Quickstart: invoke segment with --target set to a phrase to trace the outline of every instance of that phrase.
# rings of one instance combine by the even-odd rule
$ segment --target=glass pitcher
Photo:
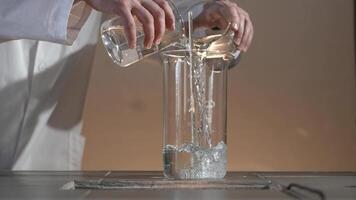
[[[143,59],[144,58],[156,53],[159,51],[164,49],[178,41],[183,38],[182,34],[184,34],[182,17],[172,1],[171,0],[167,0],[172,9],[173,13],[175,17],[175,29],[172,31],[166,30],[161,43],[157,45],[153,45],[150,49],[144,48],[144,34],[142,24],[135,19],[135,21],[137,28],[136,34],[137,42],[136,48],[130,49],[127,42],[124,31],[124,27],[120,17],[115,17],[104,22],[101,27],[101,37],[106,51],[113,61],[115,63],[122,67],[126,67]]]

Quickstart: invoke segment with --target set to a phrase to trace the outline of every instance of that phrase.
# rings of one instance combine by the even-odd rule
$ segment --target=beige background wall
[[[356,170],[356,98],[353,5],[353,0],[239,0],[241,6],[247,9],[254,21],[256,34],[252,48],[243,58],[239,66],[229,72],[228,121],[228,160],[229,170]],[[98,47],[88,93],[84,119],[84,133],[86,144],[83,166],[86,170],[114,169],[119,170],[161,170],[162,120],[162,68],[158,60],[151,59],[126,69],[116,67],[105,54],[100,43]]]

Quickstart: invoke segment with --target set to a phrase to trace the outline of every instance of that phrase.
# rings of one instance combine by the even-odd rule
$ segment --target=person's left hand
[[[216,27],[221,29],[225,29],[229,23],[226,22],[226,18],[230,20],[232,24],[231,25],[235,33],[234,40],[236,44],[241,51],[246,52],[249,48],[253,39],[254,31],[253,25],[248,13],[237,5],[236,3],[229,0],[217,0],[217,1],[207,4],[204,8],[203,12],[197,17],[196,22],[194,22],[196,27],[203,26],[207,26],[211,28]]]

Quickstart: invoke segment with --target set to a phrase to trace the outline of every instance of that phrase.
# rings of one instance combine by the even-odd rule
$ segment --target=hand
[[[173,30],[175,26],[175,17],[171,8],[166,0],[84,0],[92,7],[97,10],[103,12],[111,14],[115,14],[119,15],[122,19],[124,24],[125,31],[125,35],[127,39],[130,48],[136,48],[136,26],[134,16],[142,23],[143,29],[145,35],[144,44],[146,48],[151,48],[153,43],[158,44],[160,43],[166,28],[166,26],[169,30]]]
[[[235,3],[228,0],[218,0],[211,3],[206,4],[201,14],[195,19],[194,26],[197,27],[205,26],[210,28],[217,27],[223,30],[227,28],[228,22],[225,20],[227,19],[231,21],[233,30],[235,31],[234,40],[236,44],[241,51],[246,52],[250,46],[253,38],[254,32],[252,22],[247,12],[241,8]]]

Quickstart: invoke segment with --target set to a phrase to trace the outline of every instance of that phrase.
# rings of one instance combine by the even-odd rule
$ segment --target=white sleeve
[[[69,33],[68,24],[74,0],[0,0],[0,39],[26,39],[41,40],[59,43],[67,44],[72,42],[73,38]]]

